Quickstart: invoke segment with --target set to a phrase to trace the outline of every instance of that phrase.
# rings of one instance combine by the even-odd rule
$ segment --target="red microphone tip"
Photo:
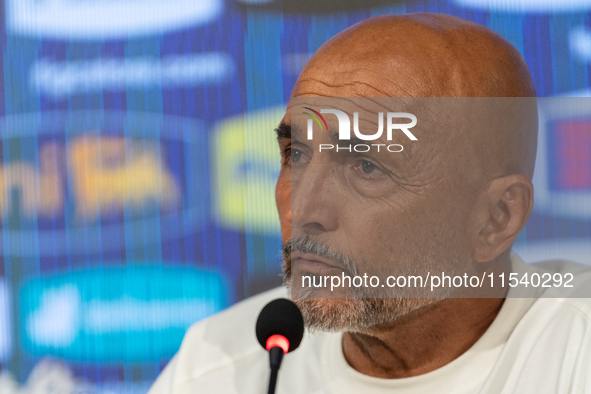
[[[284,353],[288,353],[290,344],[288,340],[285,336],[281,335],[272,335],[267,339],[266,343],[266,347],[267,351],[274,347],[278,347],[282,349]]]

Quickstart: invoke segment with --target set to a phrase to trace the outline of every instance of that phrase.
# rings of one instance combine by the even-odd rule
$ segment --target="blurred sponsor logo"
[[[519,12],[556,12],[560,11],[567,12],[578,12],[591,9],[591,3],[587,0],[562,0],[558,1],[554,0],[454,0],[458,5],[466,7],[491,10],[496,11]]]
[[[19,217],[19,227],[4,226],[1,232],[4,241],[1,245],[4,253],[39,254],[93,253],[115,247],[123,247],[121,239],[126,224],[138,226],[147,231],[140,243],[161,242],[162,238],[173,237],[188,233],[195,221],[204,217],[206,197],[202,191],[197,191],[193,184],[205,182],[207,169],[201,164],[207,155],[203,127],[196,121],[149,114],[131,113],[74,112],[66,114],[29,114],[5,119],[0,125],[1,144],[5,152],[18,145],[20,153],[16,160],[5,156],[0,169],[0,216]],[[23,248],[13,251],[11,238],[39,239],[38,248]],[[166,225],[176,229],[160,236],[160,225]],[[77,232],[87,238],[85,242],[72,242]],[[170,167],[176,162],[175,168],[184,168],[183,173],[174,173]],[[175,153],[175,157],[170,157],[171,148]]]
[[[552,215],[587,218],[591,217],[591,153],[591,98],[577,97],[556,97],[539,99],[540,128],[538,138],[538,151],[533,182],[535,187],[536,194],[534,207],[538,210]]]
[[[56,97],[73,94],[106,90],[144,89],[153,86],[169,87],[217,83],[228,79],[234,74],[234,64],[232,59],[229,55],[221,53],[209,53],[196,55],[171,56],[161,59],[157,58],[113,59],[97,59],[80,61],[56,62],[46,59],[42,59],[34,63],[30,72],[30,83],[32,88],[39,93]]]
[[[11,336],[10,307],[10,294],[8,285],[4,279],[0,279],[0,361],[6,361],[10,357],[12,345]]]
[[[129,36],[145,35],[204,24],[219,16],[222,10],[222,0],[171,0],[167,1],[155,0],[125,0],[111,1],[89,0],[82,1],[74,0],[8,0],[7,5],[7,30],[20,34],[69,39],[125,38]]]
[[[274,130],[285,113],[285,108],[281,106],[222,121],[218,127],[214,139],[214,145],[215,197],[216,211],[219,221],[224,225],[236,228],[246,227],[254,231],[279,230],[279,223],[275,200],[275,186],[280,168],[280,155]]]
[[[171,356],[177,349],[187,328],[193,323],[222,309],[227,303],[227,287],[218,273],[190,268],[164,268],[160,266],[140,266],[128,265],[124,268],[107,268],[67,273],[48,277],[32,279],[22,286],[20,293],[23,345],[24,350],[33,355],[53,355],[74,360],[123,361],[137,362]]]
[[[67,147],[53,143],[45,143],[40,147],[39,171],[36,170],[36,163],[28,161],[16,161],[0,166],[0,216],[7,215],[15,204],[21,206],[21,213],[26,216],[52,216],[63,213],[66,200],[65,180],[70,173],[76,216],[94,219],[101,211],[106,212],[113,210],[122,211],[126,205],[139,211],[147,200],[157,201],[163,207],[179,204],[179,186],[176,179],[158,157],[157,148],[152,141],[137,141],[119,136],[82,135],[73,138]],[[11,200],[12,189],[19,190],[21,198],[18,203]],[[132,153],[135,147],[136,153]]]

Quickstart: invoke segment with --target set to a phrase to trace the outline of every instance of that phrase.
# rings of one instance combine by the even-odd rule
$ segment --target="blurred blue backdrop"
[[[488,26],[509,40],[523,55],[531,71],[539,96],[588,96],[591,55],[591,0],[432,0],[400,1],[192,0],[4,0],[0,36],[3,93],[0,97],[0,368],[23,384],[39,361],[49,356],[64,363],[63,379],[76,379],[97,392],[145,392],[180,344],[187,326],[244,298],[280,283],[280,235],[273,190],[280,165],[273,129],[282,117],[294,81],[313,52],[334,34],[369,16],[427,11],[451,14]],[[560,256],[591,264],[591,105],[569,116],[554,117],[551,109],[541,107],[543,123],[536,175],[536,208],[514,248],[529,262]]]

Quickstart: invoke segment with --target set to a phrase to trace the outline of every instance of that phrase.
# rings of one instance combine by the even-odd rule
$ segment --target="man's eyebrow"
[[[292,130],[291,126],[285,123],[286,122],[281,122],[277,128],[275,130],[278,139],[282,138],[291,139],[291,134]]]

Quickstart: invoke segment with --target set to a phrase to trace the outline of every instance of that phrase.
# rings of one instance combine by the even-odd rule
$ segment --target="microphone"
[[[304,331],[304,323],[302,315],[299,309],[291,300],[280,298],[270,302],[261,310],[256,323],[256,335],[260,345],[269,352],[271,373],[269,383],[268,394],[274,394],[277,380],[278,373],[282,360],[284,354],[293,351],[300,345]]]

